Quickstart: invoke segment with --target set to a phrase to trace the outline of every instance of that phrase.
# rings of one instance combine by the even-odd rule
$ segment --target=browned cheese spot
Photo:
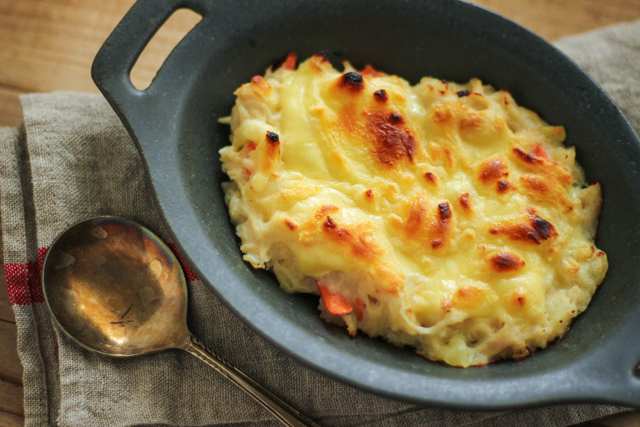
[[[438,204],[436,210],[432,211],[433,208],[428,207],[427,199],[424,194],[419,194],[411,203],[408,218],[406,222],[405,229],[408,238],[421,242],[423,244],[430,244],[433,249],[443,248],[447,242],[448,235],[453,228],[453,216],[449,202]]]
[[[368,200],[373,200],[374,196],[373,190],[369,189],[365,192],[365,194]]]
[[[278,145],[279,143],[279,136],[277,133],[271,132],[267,132],[267,142],[268,142],[272,145]]]
[[[512,240],[521,241],[529,243],[541,244],[543,240],[559,235],[553,225],[536,214],[534,209],[528,207],[525,215],[511,220],[500,222],[489,230],[490,234],[499,235],[505,235]]]
[[[378,101],[382,102],[386,102],[388,100],[388,96],[387,92],[383,89],[375,92],[374,93],[374,98]]]
[[[548,194],[550,190],[549,185],[543,177],[538,175],[532,175],[528,174],[520,177],[520,181],[523,186],[524,187],[534,192],[544,195]]]
[[[374,113],[369,115],[369,129],[373,136],[373,141],[375,145],[375,152],[380,162],[389,166],[393,166],[396,161],[406,156],[413,163],[413,156],[416,145],[415,139],[410,129],[405,125],[405,121],[401,114],[395,113],[382,112],[380,113]]]
[[[497,156],[486,160],[480,164],[478,172],[478,176],[480,181],[486,184],[491,183],[495,181],[503,178],[509,175],[509,169],[508,165],[505,160],[500,157],[501,156]]]
[[[327,218],[324,224],[324,226],[327,228],[334,229],[338,226],[336,224],[330,216],[327,216]]]
[[[524,294],[520,292],[516,291],[511,295],[510,300],[511,304],[515,306],[522,307],[526,306],[527,300],[527,296]]]
[[[328,52],[323,50],[313,56],[316,58],[320,60],[322,62],[330,62],[329,56]]]
[[[464,193],[459,197],[460,204],[465,211],[471,211],[471,205],[470,198],[468,193]]]
[[[488,295],[487,291],[480,287],[473,285],[465,285],[458,289],[453,296],[453,306],[462,309],[471,309],[477,307],[483,303]]]
[[[452,212],[451,214],[450,206],[448,202],[444,202],[446,203],[439,204],[438,207],[440,219],[441,221],[445,221],[451,218]]]
[[[365,260],[372,261],[377,259],[380,255],[382,251],[377,246],[371,237],[366,231],[360,230],[356,227],[347,228],[346,226],[340,226],[335,222],[331,216],[327,216],[326,220],[323,225],[323,230],[332,240],[341,245],[348,246],[354,256]]]
[[[496,190],[499,194],[503,194],[507,192],[516,188],[517,187],[508,181],[504,180],[499,180],[496,184]]]
[[[290,230],[294,230],[298,228],[298,226],[293,220],[289,218],[285,218],[284,222]]]
[[[435,174],[431,172],[426,172],[425,175],[425,177],[430,183],[435,184],[437,183],[437,178]]]
[[[411,237],[416,234],[417,234],[420,228],[427,220],[427,215],[424,198],[418,196],[412,203],[410,208],[409,217],[407,221],[406,228],[408,236]]]
[[[364,88],[364,81],[363,76],[355,72],[349,72],[342,75],[339,82],[339,87],[353,93],[361,92]]]
[[[339,208],[333,205],[329,204],[325,204],[320,207],[316,210],[315,217],[318,219],[320,219],[327,215],[327,214],[331,212],[335,212],[339,210]]]
[[[531,169],[546,177],[552,178],[570,185],[574,181],[568,170],[561,165],[542,156],[546,156],[546,152],[541,148],[538,151],[540,155],[536,155],[536,153],[527,153],[517,147],[512,149],[515,156]]]
[[[542,163],[543,159],[538,157],[531,153],[527,153],[517,147],[516,146],[513,150],[513,151],[516,155],[519,158],[523,161],[527,163],[533,164],[538,163]]]
[[[276,165],[277,160],[279,160],[280,156],[280,143],[278,134],[273,132],[267,132],[265,140],[266,140],[264,156],[262,157],[260,165],[260,170],[264,173],[269,173],[273,171]]]
[[[486,119],[485,114],[478,112],[469,112],[468,114],[461,118],[460,117],[459,126],[462,131],[471,132],[475,131],[479,129],[484,126]]]
[[[452,304],[451,300],[447,298],[448,299],[444,299],[441,304],[441,309],[446,310],[447,310],[451,309],[452,305]]]
[[[433,114],[433,120],[434,122],[442,125],[452,120],[453,118],[453,114],[450,108],[440,107],[436,107],[436,108]]]
[[[565,195],[565,191],[561,184],[556,181],[553,177],[536,174],[526,174],[520,177],[520,185],[526,190],[528,190],[527,195],[533,197],[537,195],[543,196],[545,201],[551,202],[564,207],[566,212],[571,212],[573,209],[573,205],[570,200],[569,201]]]
[[[491,255],[488,259],[491,268],[497,272],[511,272],[516,271],[522,269],[526,265],[525,261],[521,259],[518,255],[510,252],[502,252]]]
[[[447,162],[447,166],[449,169],[453,169],[454,168],[454,164],[453,151],[450,147],[445,147],[445,149],[444,149]]]
[[[458,297],[465,299],[475,299],[481,295],[481,291],[477,288],[472,286],[464,286],[459,289],[458,289],[456,293]]]

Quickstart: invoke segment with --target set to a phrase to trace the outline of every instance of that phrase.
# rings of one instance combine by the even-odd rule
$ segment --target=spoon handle
[[[190,336],[188,340],[181,348],[196,357],[232,382],[265,408],[283,424],[290,427],[321,427],[309,419],[253,380],[236,368],[232,366],[222,358],[199,342],[195,337]]]

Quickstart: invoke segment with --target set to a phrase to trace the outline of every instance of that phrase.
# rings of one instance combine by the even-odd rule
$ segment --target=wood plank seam
[[[0,427],[20,427],[24,426],[24,417],[13,414],[7,413],[9,412],[0,411]]]

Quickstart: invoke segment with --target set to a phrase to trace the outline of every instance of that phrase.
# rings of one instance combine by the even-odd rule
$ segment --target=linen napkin
[[[9,294],[18,325],[18,349],[23,365],[26,426],[118,426],[159,425],[186,426],[280,426],[271,415],[212,370],[188,354],[173,351],[132,359],[110,359],[85,351],[56,330],[45,307],[39,278],[43,257],[56,236],[79,220],[98,215],[119,215],[144,224],[168,242],[170,238],[158,214],[140,157],[127,133],[104,99],[98,95],[60,93],[22,96],[24,123],[19,129],[0,129],[0,190],[5,269]],[[365,393],[333,380],[307,368],[271,347],[230,313],[183,262],[189,282],[189,326],[192,332],[233,364],[323,426],[567,426],[627,409],[604,405],[566,405],[506,412],[460,412],[410,405]],[[640,21],[563,40],[556,44],[596,79],[622,109],[636,129],[640,129]]]

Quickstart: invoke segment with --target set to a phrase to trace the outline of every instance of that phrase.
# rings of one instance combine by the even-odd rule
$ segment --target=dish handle
[[[637,355],[638,345],[632,342],[637,340],[636,331],[625,331],[622,335],[617,337],[573,366],[569,372],[565,383],[573,390],[568,393],[570,403],[588,403],[609,404],[640,409],[640,361]]]
[[[636,359],[633,363],[632,369],[623,371],[617,379],[619,385],[615,385],[611,391],[611,395],[607,397],[612,397],[614,402],[615,403],[634,408],[640,408],[640,367],[638,367],[638,362]],[[628,366],[628,362],[627,364],[620,364],[620,366]],[[619,366],[617,370],[621,370]]]
[[[130,79],[130,72],[139,56],[150,40],[171,15],[178,9],[186,8],[202,15],[203,19],[209,14],[210,3],[205,0],[138,0],[122,19],[101,47],[94,60],[91,71],[92,77],[98,88],[120,116],[125,125],[131,132],[130,125],[120,111],[128,107],[134,108],[141,105],[159,91],[154,89],[153,82],[146,90],[139,90],[135,88]],[[169,56],[156,75],[154,82],[166,76],[171,68],[171,58],[185,40],[183,39]],[[193,32],[202,22],[202,21],[191,31]]]

